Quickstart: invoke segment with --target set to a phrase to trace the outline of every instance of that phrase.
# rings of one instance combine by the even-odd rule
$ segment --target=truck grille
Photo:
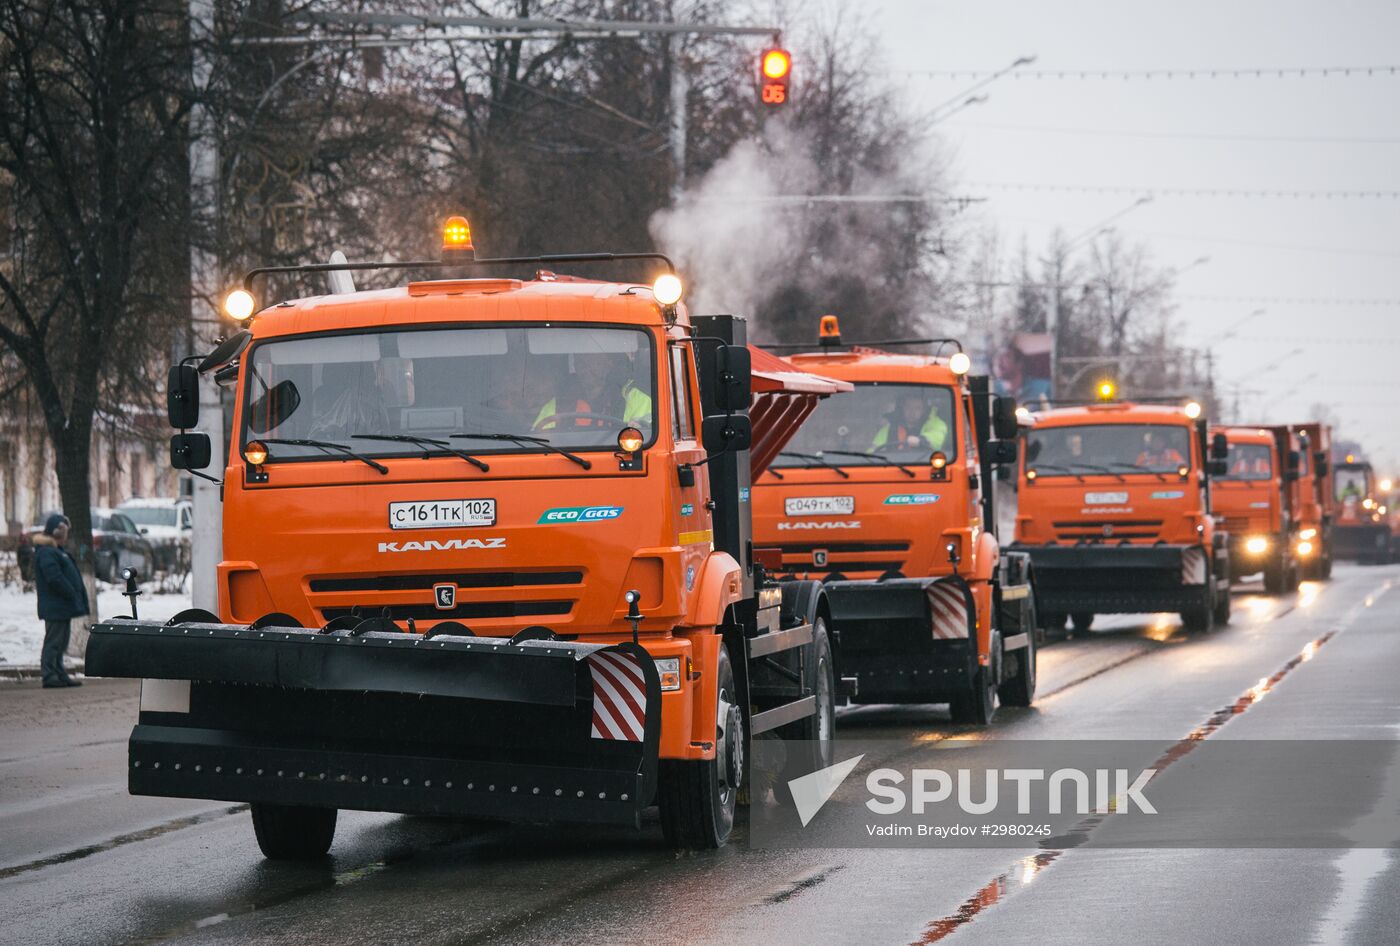
[[[1057,520],[1052,523],[1057,539],[1068,541],[1116,541],[1128,539],[1155,539],[1160,535],[1164,520],[1150,519]],[[1106,535],[1105,526],[1110,530]]]
[[[441,610],[432,604],[387,605],[390,620],[403,621],[411,617],[416,621],[433,621],[447,619],[511,618],[568,615],[572,609],[573,603],[569,601],[512,601],[508,602],[462,602],[452,609]],[[352,608],[346,607],[321,608],[324,621],[352,614]],[[377,606],[361,607],[361,613],[367,617],[379,616],[384,608]]]
[[[1225,531],[1233,535],[1242,535],[1250,530],[1250,520],[1246,517],[1226,517],[1225,522]]]
[[[461,589],[523,587],[546,585],[575,585],[583,583],[582,571],[552,571],[548,572],[493,572],[358,576],[342,578],[319,578],[310,580],[310,592],[342,592],[428,590],[437,584],[450,583]]]
[[[892,571],[903,571],[910,545],[903,542],[842,542],[789,544],[780,546],[783,554],[783,566],[786,571],[808,572],[813,571],[867,572],[881,574]],[[815,564],[813,554],[818,550],[824,550],[828,556],[824,565]]]

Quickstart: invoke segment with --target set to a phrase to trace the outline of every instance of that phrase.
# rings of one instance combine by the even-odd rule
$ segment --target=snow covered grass
[[[25,591],[17,581],[13,583],[0,583],[0,671],[17,668],[34,668],[38,666],[44,631],[43,624],[37,617],[37,600],[33,591]],[[162,595],[154,582],[142,586],[145,593],[137,599],[140,618],[164,621],[178,612],[190,607],[189,591]],[[104,618],[119,614],[130,614],[128,602],[121,594],[121,587],[98,582],[98,615]]]

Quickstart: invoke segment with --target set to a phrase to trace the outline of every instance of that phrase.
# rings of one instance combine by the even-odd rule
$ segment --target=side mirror
[[[1227,461],[1223,459],[1209,459],[1206,464],[1206,472],[1208,476],[1224,476],[1228,471]]]
[[[1016,464],[1018,457],[1018,446],[1014,440],[997,440],[986,445],[985,449],[989,462],[994,466],[999,466],[1003,467]]]
[[[211,464],[212,452],[211,442],[207,433],[195,433],[182,433],[171,438],[170,445],[170,463],[173,468],[179,470],[203,470]]]
[[[248,428],[255,433],[262,434],[279,426],[291,416],[300,406],[300,393],[294,382],[289,379],[285,379],[269,389],[246,407]]]
[[[205,357],[198,366],[197,371],[203,373],[209,370],[226,364],[241,354],[252,341],[252,333],[244,329],[235,333],[216,346],[215,350]]]
[[[713,455],[729,451],[747,450],[752,442],[752,425],[750,419],[743,414],[715,415],[704,418],[702,425],[702,443],[708,453]]]
[[[149,527],[139,527],[139,533],[143,535],[149,535]]]
[[[193,365],[179,364],[171,367],[168,377],[167,388],[167,407],[168,419],[171,427],[181,430],[192,428],[198,423],[199,407],[198,373]]]
[[[1325,451],[1317,451],[1314,455],[1314,468],[1318,476],[1324,476],[1328,473],[1329,467],[1329,459]]]
[[[1002,441],[1014,441],[1019,433],[1019,423],[1016,413],[1016,404],[1014,399],[1008,396],[997,396],[993,403],[992,426],[995,437]]]
[[[751,353],[746,346],[724,345],[717,350],[715,362],[715,404],[718,409],[728,412],[743,411],[749,407],[752,383]]]
[[[1218,432],[1213,436],[1211,445],[1210,458],[1214,460],[1224,461],[1228,458],[1229,452],[1229,445],[1226,435],[1222,432]]]

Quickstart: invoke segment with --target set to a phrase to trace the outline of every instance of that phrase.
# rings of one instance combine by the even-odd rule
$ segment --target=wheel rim
[[[739,785],[743,770],[743,754],[742,723],[738,706],[731,702],[729,689],[725,687],[720,690],[717,703],[717,733],[716,758],[718,777],[719,800],[726,806]]]
[[[818,677],[816,690],[817,706],[817,739],[822,743],[828,743],[832,738],[834,714],[827,660],[824,656],[819,662],[817,667]]]

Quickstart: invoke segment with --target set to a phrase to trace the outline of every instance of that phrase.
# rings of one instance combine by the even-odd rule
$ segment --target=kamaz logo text
[[[858,521],[842,521],[810,522],[798,521],[796,522],[779,522],[777,526],[778,530],[826,530],[849,529],[859,529],[862,524]]]
[[[460,539],[455,538],[447,540],[417,540],[401,542],[382,542],[377,545],[379,553],[439,551],[477,549],[496,549],[506,547],[506,538],[490,538],[480,539],[476,538]]]

